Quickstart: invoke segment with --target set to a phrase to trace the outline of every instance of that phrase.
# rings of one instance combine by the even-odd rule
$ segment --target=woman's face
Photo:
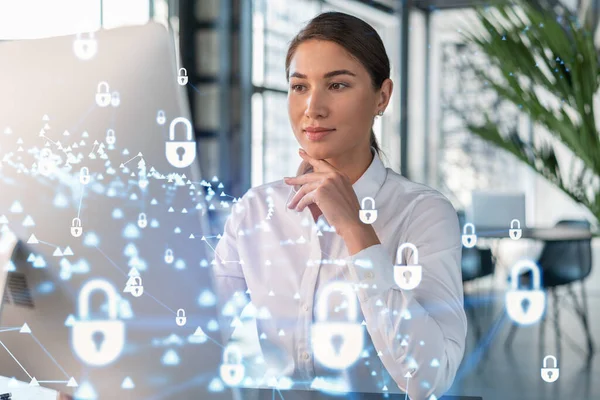
[[[289,70],[288,107],[289,116],[295,136],[302,148],[317,159],[333,158],[357,147],[370,148],[370,131],[374,117],[381,108],[381,95],[373,89],[371,79],[365,67],[351,56],[342,46],[330,41],[310,40],[299,44],[291,61]],[[315,128],[327,128],[325,132],[314,132]]]

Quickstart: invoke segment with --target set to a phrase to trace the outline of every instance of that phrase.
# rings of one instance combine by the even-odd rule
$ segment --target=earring
[[[384,112],[381,110],[378,112],[379,117],[380,116],[381,117],[382,116]]]

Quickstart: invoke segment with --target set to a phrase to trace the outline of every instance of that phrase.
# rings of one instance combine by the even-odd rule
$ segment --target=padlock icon
[[[220,367],[220,375],[223,382],[230,386],[238,386],[243,381],[245,374],[245,368],[242,362],[242,353],[238,346],[230,344],[224,349],[223,356],[223,362]]]
[[[551,355],[547,355],[543,360],[543,365],[541,369],[541,376],[543,380],[549,383],[555,382],[559,377],[559,370],[556,357]],[[553,360],[553,368],[548,368],[547,363],[549,359]]]
[[[396,255],[396,264],[394,267],[394,279],[396,284],[403,290],[411,290],[417,287],[420,283],[422,279],[422,266],[419,265],[418,258],[418,251],[415,245],[407,242],[402,244],[398,249]],[[402,262],[402,257],[403,251],[407,248],[412,249],[414,264],[407,264],[405,266]]]
[[[123,349],[125,341],[125,327],[123,322],[117,318],[120,299],[113,285],[104,280],[96,279],[87,282],[81,289],[78,298],[78,307],[79,319],[72,324],[72,345],[77,356],[84,362],[91,366],[104,366],[116,360],[120,355]],[[105,293],[108,301],[108,319],[100,319],[94,320],[90,319],[89,310],[91,293],[98,290]]]
[[[41,174],[45,176],[49,176],[54,170],[56,165],[52,159],[53,155],[51,150],[45,147],[41,149],[39,156],[38,163],[38,170]]]
[[[538,321],[544,313],[546,300],[544,291],[540,289],[541,285],[541,281],[539,268],[536,263],[530,260],[520,260],[511,268],[511,287],[505,296],[506,309],[508,314],[512,320],[522,325],[529,325]],[[530,290],[520,290],[519,285],[520,274],[525,270],[531,270],[531,280],[532,286]]]
[[[163,110],[159,110],[157,114],[156,121],[159,125],[164,125],[166,121],[166,118],[165,113]]]
[[[87,185],[90,181],[90,178],[89,171],[88,167],[82,167],[80,171],[80,180],[81,184]]]
[[[97,87],[96,100],[97,105],[101,107],[107,107],[111,102],[111,95],[109,92],[109,86],[107,82],[103,81],[99,83]]]
[[[143,285],[142,280],[140,276],[133,276],[131,277],[130,277],[126,284],[126,286],[123,292],[127,293],[131,293],[134,297],[140,297],[143,293]]]
[[[474,224],[470,223],[466,223],[463,228],[462,241],[463,246],[467,248],[471,248],[475,246],[477,242],[477,236],[475,232],[475,228]],[[467,233],[468,230],[472,231],[470,232],[472,233]]]
[[[113,129],[108,129],[106,135],[106,143],[109,145],[113,145],[116,143],[116,139],[115,132]]]
[[[94,32],[89,32],[86,37],[81,33],[76,33],[76,38],[73,44],[74,53],[79,59],[84,60],[88,60],[92,58],[96,55],[98,46],[97,40],[94,37]]]
[[[174,260],[174,257],[173,252],[171,249],[167,249],[165,253],[164,259],[167,264],[171,264]]]
[[[520,225],[520,221],[517,219],[513,219],[510,224],[509,237],[510,235],[511,239],[516,240],[520,239],[522,235],[522,230]],[[515,224],[516,222],[516,227],[512,224]]]
[[[357,361],[363,349],[364,339],[364,331],[362,325],[357,321],[358,313],[357,299],[353,287],[349,283],[341,281],[333,281],[326,286],[320,294],[316,312],[316,320],[311,329],[311,339],[314,356],[317,361],[327,368],[343,370],[347,368]],[[347,321],[327,321],[329,306],[329,298],[333,291],[340,291],[345,297],[347,305]]]
[[[188,77],[187,70],[184,68],[180,68],[179,70],[178,79],[178,83],[183,86],[187,84],[188,82]]]
[[[118,107],[120,104],[121,103],[120,96],[119,92],[113,92],[111,96],[111,105],[114,107]]]
[[[81,222],[80,218],[77,217],[72,220],[71,231],[71,233],[73,237],[79,237],[81,236],[83,231]]]
[[[140,228],[143,229],[147,226],[147,218],[145,213],[140,213],[138,217],[138,221],[137,223]]]
[[[377,211],[375,208],[375,200],[371,197],[364,197],[361,202],[361,209],[359,212],[359,217],[362,222],[366,224],[371,224],[375,222],[377,218]],[[366,201],[370,201],[372,207],[369,209],[366,208],[365,203]]]
[[[196,156],[196,144],[193,139],[192,126],[189,120],[183,117],[177,117],[170,123],[169,136],[170,141],[166,143],[166,156],[171,165],[177,168],[184,168],[192,164]],[[185,125],[187,134],[187,141],[174,141],[175,137],[175,127],[178,123],[182,123]]]
[[[183,309],[179,309],[177,310],[176,319],[176,324],[179,326],[184,326],[186,323],[187,319],[185,315],[185,310]]]

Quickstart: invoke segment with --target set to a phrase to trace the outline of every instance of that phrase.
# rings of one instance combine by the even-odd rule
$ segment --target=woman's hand
[[[330,225],[334,226],[338,234],[343,237],[348,232],[353,229],[360,229],[366,226],[359,219],[360,204],[348,176],[338,170],[326,161],[312,158],[301,148],[299,152],[302,158],[313,166],[314,172],[291,178],[284,178],[285,183],[289,185],[303,185],[288,204],[288,208],[294,208],[299,212],[311,204],[315,204],[321,211]]]

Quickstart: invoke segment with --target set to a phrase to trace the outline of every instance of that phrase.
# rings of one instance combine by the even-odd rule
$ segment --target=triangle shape
[[[28,244],[38,244],[39,242],[39,241],[34,234],[31,234],[28,240],[27,241]]]
[[[29,386],[40,386],[36,378],[34,376],[29,384]]]
[[[67,387],[78,387],[78,385],[74,378],[75,377],[71,377],[67,384]]]
[[[21,328],[19,332],[22,333],[31,333],[31,331],[27,323],[24,323],[24,324]]]

